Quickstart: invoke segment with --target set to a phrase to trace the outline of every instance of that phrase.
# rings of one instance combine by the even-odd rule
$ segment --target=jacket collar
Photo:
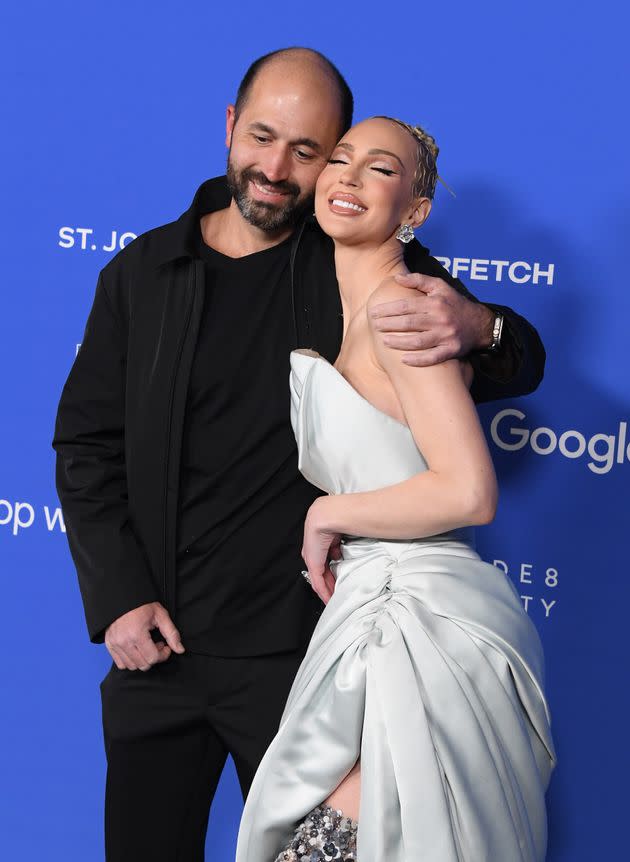
[[[190,207],[175,221],[170,224],[160,239],[159,249],[156,253],[156,263],[161,265],[183,257],[197,258],[197,245],[199,233],[199,220],[205,214],[227,208],[231,200],[225,176],[219,176],[205,181],[197,190]]]

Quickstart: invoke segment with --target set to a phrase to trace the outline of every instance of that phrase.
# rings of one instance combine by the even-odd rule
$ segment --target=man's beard
[[[236,171],[228,156],[227,181],[229,190],[245,220],[252,225],[266,232],[276,232],[288,228],[293,228],[313,206],[313,194],[300,199],[300,187],[287,181],[272,183],[262,173],[246,168],[240,171]],[[253,181],[287,195],[286,203],[274,204],[252,198],[249,191],[249,181]]]

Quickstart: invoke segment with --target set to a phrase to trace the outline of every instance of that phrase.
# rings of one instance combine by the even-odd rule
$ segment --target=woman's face
[[[368,119],[351,128],[336,146],[316,185],[315,202],[315,214],[320,227],[334,239],[344,244],[381,244],[392,238],[399,225],[404,222],[417,226],[425,220],[430,210],[430,201],[426,198],[412,198],[412,191],[417,161],[417,144],[407,131],[388,120],[380,119]]]

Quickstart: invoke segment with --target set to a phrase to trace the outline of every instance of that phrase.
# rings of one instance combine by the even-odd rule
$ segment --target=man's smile
[[[255,180],[251,179],[250,184],[259,195],[267,201],[272,202],[281,202],[291,193],[284,191],[280,191],[272,186],[264,185]]]

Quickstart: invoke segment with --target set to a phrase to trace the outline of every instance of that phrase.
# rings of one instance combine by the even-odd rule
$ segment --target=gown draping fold
[[[501,570],[480,560],[472,545],[472,531],[461,530],[424,539],[401,541],[346,536],[342,542],[342,560],[337,563],[335,592],[322,614],[290,692],[277,733],[259,767],[245,805],[239,833],[236,862],[272,862],[291,837],[295,826],[338,785],[360,756],[361,792],[357,853],[359,862],[543,862],[547,838],[545,792],[556,761],[543,685],[543,654],[537,631],[524,610],[515,587]],[[427,468],[409,429],[366,401],[327,360],[310,350],[291,352],[291,418],[298,445],[299,468],[309,481],[330,494],[372,490],[399,482]]]

